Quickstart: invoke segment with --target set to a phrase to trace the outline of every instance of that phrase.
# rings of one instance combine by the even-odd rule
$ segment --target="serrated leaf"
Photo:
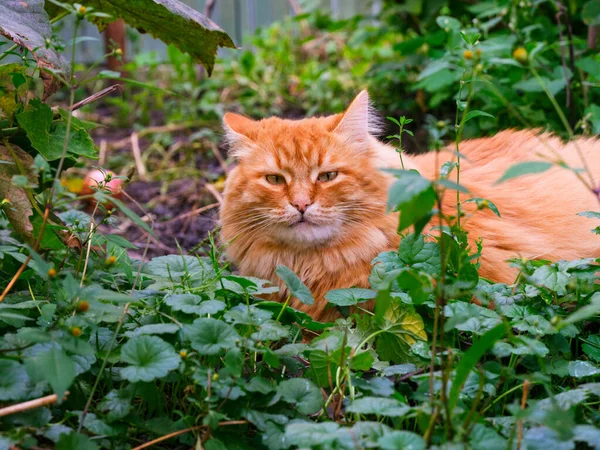
[[[411,410],[410,406],[401,403],[397,400],[392,398],[372,397],[361,397],[352,402],[346,409],[346,411],[355,413],[380,415],[392,417],[403,417]]]
[[[236,342],[239,337],[234,328],[226,323],[212,318],[201,318],[195,320],[192,324],[184,326],[184,333],[190,341],[192,347],[202,355],[213,355],[221,353],[224,350],[235,347]]]
[[[144,381],[147,382],[166,376],[169,372],[177,368],[181,360],[180,357],[171,345],[156,336],[140,336],[130,339],[121,349],[121,353],[120,360],[129,364],[121,370],[122,377],[132,382]]]
[[[285,266],[280,265],[276,269],[276,273],[284,282],[290,291],[291,295],[307,305],[311,305],[314,303],[314,299],[310,291],[295,273]]]
[[[55,347],[52,347],[46,351],[38,353],[25,359],[25,365],[28,375],[35,381],[47,381],[59,399],[63,398],[65,392],[70,386],[76,375],[75,364],[62,350]]]
[[[214,270],[210,264],[203,259],[188,255],[170,255],[152,258],[148,263],[146,268],[150,274],[180,282],[182,278],[187,276],[193,280],[202,280],[210,278],[214,276]]]
[[[26,47],[33,55],[40,69],[40,75],[44,84],[44,98],[48,97],[58,90],[62,83],[48,69],[54,72],[60,72],[63,79],[68,79],[70,75],[70,66],[62,56],[58,54],[54,47],[46,45],[47,40],[52,40],[52,29],[48,15],[44,9],[44,0],[30,0],[26,1],[12,0],[4,0],[0,5],[0,34],[13,41],[21,47]]]
[[[553,165],[552,163],[544,161],[529,161],[525,162],[517,163],[508,168],[501,178],[496,181],[495,184],[499,184],[508,180],[518,177],[530,174],[535,174],[544,172],[550,169]]]
[[[299,412],[306,415],[314,414],[321,409],[323,402],[322,396],[320,390],[312,383],[308,380],[300,378],[294,378],[292,379],[285,380],[279,384],[277,390],[283,400],[291,404],[294,404]]]
[[[346,289],[337,289],[329,291],[325,296],[325,299],[330,303],[340,306],[351,306],[374,299],[378,293],[374,290],[361,288],[350,288]]]
[[[407,450],[424,450],[426,446],[425,440],[420,436],[414,433],[406,431],[394,431],[379,438],[377,442],[378,446],[383,450],[396,450],[400,449]]]
[[[98,406],[100,410],[106,413],[109,420],[111,421],[123,418],[129,414],[131,407],[131,395],[129,391],[125,389],[116,390],[112,389],[103,399]]]
[[[400,363],[409,362],[412,358],[410,349],[419,340],[427,341],[427,336],[424,330],[424,325],[423,320],[419,314],[415,312],[414,307],[398,303],[393,303],[384,314],[384,323],[381,325],[382,333],[378,335],[376,342],[376,351],[380,358],[385,361],[392,361]]]
[[[210,76],[212,71],[217,50],[220,47],[236,48],[229,36],[211,20],[183,2],[175,0],[130,0],[124,3],[119,0],[86,0],[85,5],[108,15],[108,17],[91,17],[102,29],[108,23],[121,18],[129,25],[166,43],[174,45],[184,52],[189,53],[194,59],[203,64]],[[73,5],[76,0],[62,0]]]
[[[393,173],[397,176],[398,180],[394,182],[390,188],[388,199],[388,209],[400,212],[400,218],[399,231],[400,231],[412,225],[429,214],[436,201],[436,195],[432,183],[414,171],[394,171]]]

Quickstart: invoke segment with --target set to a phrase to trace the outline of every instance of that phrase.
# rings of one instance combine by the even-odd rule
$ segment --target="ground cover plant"
[[[436,41],[427,44],[440,48],[423,62],[421,81],[445,75],[453,81],[436,89],[438,104],[453,102],[452,114],[439,106],[440,119],[429,119],[429,143],[438,152],[439,176],[431,183],[416,173],[399,171],[397,183],[390,193],[389,207],[402,212],[401,232],[404,237],[397,251],[382,253],[374,261],[370,289],[349,288],[331,291],[326,299],[345,316],[334,323],[320,323],[284,305],[264,299],[276,289],[265,281],[239,275],[224,261],[217,235],[211,232],[197,249],[182,248],[162,257],[151,251],[161,221],[133,199],[116,195],[108,178],[86,193],[73,188],[68,173],[96,164],[98,151],[89,133],[100,133],[88,119],[98,112],[88,105],[83,116],[73,116],[74,107],[102,77],[126,78],[120,74],[76,69],[77,25],[65,52],[51,35],[41,35],[61,68],[48,70],[35,47],[16,54],[23,60],[0,66],[0,209],[0,448],[115,449],[141,448],[272,449],[303,448],[328,449],[396,448],[493,449],[600,449],[600,361],[598,260],[551,261],[516,259],[509,262],[520,270],[513,285],[495,284],[478,276],[477,261],[486,244],[469,249],[462,226],[469,215],[450,216],[440,208],[442,194],[478,205],[477,214],[501,214],[490,199],[473,198],[448,175],[460,169],[460,141],[469,133],[487,133],[486,120],[500,127],[517,124],[522,117],[538,125],[543,121],[567,136],[595,126],[597,71],[581,69],[579,89],[588,86],[587,102],[577,95],[574,123],[565,107],[566,94],[542,67],[559,66],[561,46],[537,47],[534,27],[527,42],[503,46],[471,22],[460,8],[454,18],[448,14],[422,20],[424,29],[435,26]],[[215,65],[223,78],[193,80],[192,60],[171,46],[169,54],[179,71],[167,75],[183,82],[170,85],[139,85],[124,95],[128,108],[165,101],[166,129],[147,131],[157,155],[175,155],[182,146],[202,145],[201,159],[220,154],[212,127],[222,105],[216,102],[223,82],[245,91],[234,102],[269,113],[279,106],[241,82],[239,70]],[[76,23],[104,17],[100,1],[88,5],[64,4],[51,16]],[[401,152],[423,120],[390,117],[390,139]],[[295,297],[307,304],[315,300],[297,276],[283,266],[277,271]],[[493,2],[498,8],[509,7],[519,21],[544,21],[534,12],[557,3],[540,2],[530,7]],[[299,92],[304,102],[294,113],[326,111],[328,90],[342,94],[325,82],[322,103]],[[588,68],[598,64],[598,56],[580,40],[572,39],[577,64]],[[591,26],[598,23],[598,13],[591,1],[566,14]],[[260,51],[242,54],[251,74],[273,69]],[[218,182],[228,163],[210,162],[193,173],[211,172],[212,195],[218,197]],[[507,76],[525,78],[531,89],[524,97],[505,89]],[[504,179],[550,168],[549,164],[514,166]],[[190,120],[207,127],[180,142],[172,130],[187,129]],[[600,212],[581,211],[590,221],[590,240],[598,238]],[[539,120],[520,109],[542,101],[550,106]],[[202,107],[164,91],[185,92],[197,88]],[[298,19],[320,26],[332,23],[318,12]],[[420,36],[387,31],[388,38],[406,43]],[[493,44],[502,46],[501,62],[485,59]],[[564,167],[579,172],[594,196],[599,187],[588,181],[582,167]],[[55,104],[49,92],[62,86],[66,96]],[[260,82],[260,86],[286,95],[284,86]],[[123,154],[107,156],[105,163],[115,169]],[[135,236],[121,233],[125,222],[140,230]],[[427,223],[435,214],[443,225],[437,232]],[[438,151],[447,140],[454,141],[456,152]],[[375,311],[361,311],[363,302],[376,299]],[[154,162],[148,158],[135,168],[146,167],[150,178]],[[176,102],[188,108],[189,117],[177,115]],[[479,12],[505,18],[508,13],[493,9]],[[490,107],[492,86],[503,95]],[[558,28],[544,27],[541,32],[558,35]],[[167,170],[156,180],[173,182]],[[1,56],[16,52],[5,43]],[[394,80],[381,66],[376,73]]]

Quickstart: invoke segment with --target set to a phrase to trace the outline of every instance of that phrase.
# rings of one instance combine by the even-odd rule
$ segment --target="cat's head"
[[[368,94],[364,90],[354,100],[344,113],[326,117],[295,120],[272,118],[256,121],[237,114],[227,113],[224,118],[224,125],[230,145],[230,154],[237,159],[238,165],[227,181],[227,189],[221,215],[224,232],[230,237],[303,245],[321,245],[347,237],[349,232],[365,225],[376,215],[384,212],[386,189],[376,166],[372,147],[376,139],[372,137],[374,118],[370,111]]]

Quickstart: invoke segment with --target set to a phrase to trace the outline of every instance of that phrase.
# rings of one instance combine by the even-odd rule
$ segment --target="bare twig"
[[[211,149],[211,150],[218,161],[220,165],[226,174],[230,173],[229,172],[229,168],[227,164],[225,159],[221,153],[217,145],[211,142],[207,143]]]
[[[160,437],[136,447],[131,450],[141,450],[147,448],[164,441],[180,435],[185,434],[192,431],[197,431],[201,429],[207,427],[204,425],[200,425],[177,431],[171,433]],[[243,425],[249,423],[245,420],[239,420],[233,421],[222,422],[218,424],[219,427],[223,426],[238,425]]]
[[[212,194],[219,204],[223,204],[223,198],[222,196],[215,187],[211,184],[207,183],[205,186],[205,188],[208,192]]]
[[[51,395],[28,401],[6,407],[0,409],[0,417],[2,417],[22,412],[33,409],[50,405],[55,403],[59,400],[56,394]],[[63,399],[68,396],[69,392],[67,391],[64,395]]]
[[[81,108],[97,100],[118,90],[122,90],[124,86],[117,84],[108,87],[100,91],[95,93],[88,97],[74,104],[72,109],[73,111]]]
[[[217,202],[218,203],[213,203],[193,210],[186,213],[181,214],[173,218],[163,222],[159,222],[158,225],[162,225],[171,223],[175,221],[180,220],[197,215],[205,211],[218,207],[221,204]]]
[[[141,156],[141,151],[139,145],[139,141],[137,132],[132,132],[130,139],[131,139],[132,151],[139,176],[141,180],[146,180],[147,171]]]
[[[521,409],[524,410],[526,406],[530,385],[530,382],[526,379],[523,384],[523,390],[521,402]],[[520,450],[523,432],[523,419],[520,419],[519,422],[518,427],[517,446],[517,450]]]
[[[213,11],[216,4],[216,1],[214,0],[207,0],[205,4],[204,10],[203,14],[208,18],[210,19],[212,16]]]

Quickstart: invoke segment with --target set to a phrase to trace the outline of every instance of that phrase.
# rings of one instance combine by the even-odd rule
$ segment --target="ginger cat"
[[[401,166],[396,150],[373,137],[375,129],[367,92],[363,90],[344,113],[327,117],[298,120],[266,119],[257,122],[232,112],[225,115],[224,124],[233,155],[239,163],[228,177],[220,217],[222,225],[221,239],[227,244],[227,255],[239,268],[242,274],[270,280],[281,288],[280,299],[287,298],[285,286],[274,272],[278,265],[284,265],[293,270],[312,291],[316,302],[309,307],[294,299],[290,305],[306,312],[318,320],[331,320],[339,315],[334,309],[325,307],[324,295],[333,288],[367,287],[372,259],[381,252],[399,248],[398,214],[386,214],[387,191],[394,178],[378,169]],[[554,158],[549,147],[554,148],[571,167],[582,167],[575,145],[582,151],[597,184],[600,180],[600,140],[582,139],[565,145],[553,135],[509,130],[488,138],[470,140],[460,143],[460,152],[466,156],[461,162],[460,181],[472,194],[460,194],[463,201],[471,196],[489,199],[497,205],[502,217],[498,217],[488,210],[478,211],[463,222],[473,244],[477,237],[483,238],[480,275],[498,282],[513,283],[516,273],[505,261],[512,257],[539,258],[554,260],[600,256],[600,237],[589,232],[596,225],[593,220],[575,215],[586,210],[599,210],[598,199],[586,189],[571,171],[555,167],[543,173],[524,176],[499,184],[494,184],[510,166],[518,162]],[[422,175],[432,180],[436,175],[434,152],[418,156],[403,155],[405,167],[417,169]],[[442,202],[446,213],[456,209],[455,191],[449,191]],[[439,155],[439,163],[452,159],[450,152]],[[471,202],[462,208],[468,214],[474,211]]]

